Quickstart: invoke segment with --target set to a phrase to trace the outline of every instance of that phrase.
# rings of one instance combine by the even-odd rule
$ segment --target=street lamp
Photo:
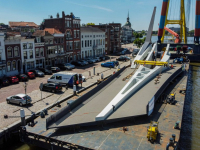
[[[27,98],[26,91],[28,83],[25,82],[24,85],[25,93],[26,105],[27,107]]]

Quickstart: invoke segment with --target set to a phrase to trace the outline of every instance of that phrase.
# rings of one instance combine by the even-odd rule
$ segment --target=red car
[[[9,82],[12,83],[19,83],[19,79],[15,76],[11,76],[9,77],[8,78]]]
[[[30,79],[34,79],[35,78],[35,74],[32,72],[28,72],[27,75]]]

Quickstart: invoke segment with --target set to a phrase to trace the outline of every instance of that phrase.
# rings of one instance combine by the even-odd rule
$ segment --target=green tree
[[[89,25],[95,25],[95,23],[87,23],[87,27]]]
[[[0,25],[6,25],[4,23],[0,23]]]
[[[135,38],[142,38],[143,36],[143,34],[141,33],[135,32],[133,33]]]
[[[144,43],[146,39],[146,37],[142,38],[144,39],[136,38],[133,43],[136,44],[136,45],[139,49]]]

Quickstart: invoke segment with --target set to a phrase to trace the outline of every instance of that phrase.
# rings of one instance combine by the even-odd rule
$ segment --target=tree
[[[143,34],[141,33],[135,32],[133,33],[135,38],[142,38],[143,36]]]
[[[0,23],[0,25],[6,25],[4,23]]]
[[[95,25],[95,23],[87,23],[87,27],[89,25]]]
[[[146,37],[142,38],[144,39],[137,38],[134,40],[134,44],[136,44],[136,45],[139,49],[144,43],[146,39]]]

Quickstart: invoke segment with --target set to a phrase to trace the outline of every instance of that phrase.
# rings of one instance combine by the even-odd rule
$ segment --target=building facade
[[[119,23],[111,23],[109,24],[104,24],[94,25],[90,25],[90,26],[98,28],[105,32],[105,53],[108,54],[114,53],[121,50],[121,24]]]
[[[30,32],[28,31],[32,32],[36,31],[39,27],[38,25],[33,22],[26,22],[20,21],[22,22],[9,22],[9,26],[11,29],[11,30],[23,32]]]
[[[135,31],[131,28],[131,24],[129,20],[129,12],[128,14],[127,21],[123,27],[122,25],[122,32],[121,41],[125,43],[129,43],[134,41],[135,37],[134,39],[133,31]]]
[[[93,57],[100,56],[105,54],[105,32],[97,28],[93,27],[81,27],[81,58],[84,59],[88,57]]]
[[[5,38],[5,46],[6,64],[6,75],[9,76],[17,75],[23,71],[22,69],[21,52],[21,36],[14,36],[16,37],[11,37]]]
[[[35,52],[35,41],[34,43],[35,39],[33,38],[29,38],[21,37],[21,44],[20,42],[21,48],[21,57],[23,69],[23,73],[25,73],[29,71],[30,69],[34,69],[36,67]]]
[[[62,17],[59,17],[59,14],[56,15],[56,18],[53,18],[52,16],[48,19],[44,19],[44,23],[43,21],[42,26],[45,30],[45,28],[53,28],[57,29],[61,32],[64,33],[64,50],[67,63],[73,60],[77,60],[81,59],[81,55],[80,36],[80,21],[81,21],[79,17],[75,17],[73,13],[72,13],[69,15],[65,15],[64,11],[63,13],[62,11]]]
[[[4,41],[5,37],[4,33],[0,33],[0,77],[4,76],[5,74],[6,76],[6,69],[7,71],[6,66],[6,58],[5,49],[5,45]]]

